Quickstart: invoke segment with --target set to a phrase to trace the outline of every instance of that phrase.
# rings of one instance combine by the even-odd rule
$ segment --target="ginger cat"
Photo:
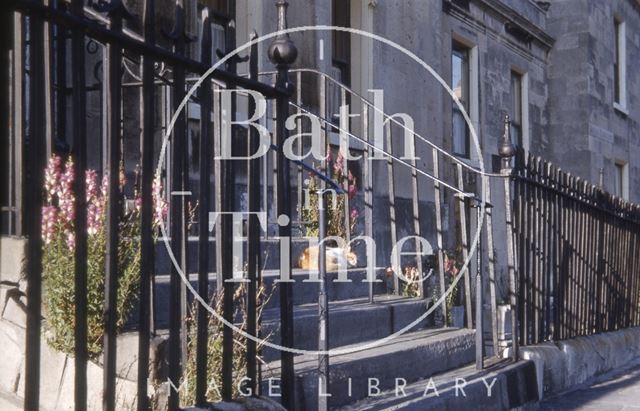
[[[350,249],[346,249],[334,247],[326,247],[326,271],[337,271],[341,269],[346,269],[357,265],[357,256]],[[318,270],[319,252],[319,246],[313,246],[305,249],[298,259],[298,267],[307,270]]]

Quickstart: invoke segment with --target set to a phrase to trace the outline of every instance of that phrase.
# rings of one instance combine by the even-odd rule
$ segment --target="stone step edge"
[[[396,386],[393,390],[378,391],[371,389],[374,395],[366,399],[338,408],[341,411],[352,411],[364,409],[377,411],[397,409],[420,410],[465,409],[513,409],[539,401],[534,362],[527,360],[515,362],[508,360],[487,359],[484,370],[476,370],[475,364],[468,365],[435,375],[431,377],[408,384],[401,380],[396,382]]]

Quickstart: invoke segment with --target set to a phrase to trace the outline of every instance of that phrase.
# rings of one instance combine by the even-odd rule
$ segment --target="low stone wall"
[[[0,346],[2,350],[0,365],[0,391],[13,394],[20,398],[24,398],[24,376],[26,337],[26,300],[25,295],[26,283],[23,278],[23,259],[26,242],[24,239],[2,237],[0,241],[0,303]],[[46,336],[42,334],[40,377],[40,404],[42,410],[74,410],[74,358],[50,348],[46,342]],[[118,367],[119,374],[128,378],[118,378],[116,392],[118,410],[136,409],[136,383],[129,378],[136,358],[131,356],[121,355]],[[90,361],[87,365],[88,410],[102,410],[103,368],[98,364]],[[127,349],[132,350],[134,346],[119,338],[119,353]]]
[[[533,361],[535,365],[540,399],[566,390],[572,387],[584,384],[594,377],[622,366],[640,357],[640,327],[636,327],[618,331],[576,338],[569,340],[524,347],[520,348],[521,358]],[[510,349],[504,353],[507,357]]]

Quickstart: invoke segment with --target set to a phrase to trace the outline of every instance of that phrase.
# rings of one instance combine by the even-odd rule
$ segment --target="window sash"
[[[469,54],[469,49],[454,43],[452,47],[451,66],[451,87],[466,111],[469,112],[470,77]],[[453,152],[468,159],[470,155],[469,129],[462,113],[456,103],[452,100],[452,144]]]

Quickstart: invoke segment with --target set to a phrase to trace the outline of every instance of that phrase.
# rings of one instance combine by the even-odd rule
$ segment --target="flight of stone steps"
[[[439,373],[467,365],[473,361],[475,349],[473,330],[436,328],[432,314],[399,337],[369,348],[331,357],[332,407],[344,406],[368,399],[367,384],[369,377],[379,380],[378,389],[385,390],[392,388],[396,378],[402,378],[409,384]],[[350,283],[329,283],[329,340],[332,348],[354,348],[369,345],[403,328],[425,313],[432,305],[431,299],[407,298],[390,295],[381,269],[379,276],[383,281],[374,286],[375,297],[373,304],[368,300],[369,285],[361,281],[365,278],[364,269],[349,270]],[[4,341],[15,341],[14,345],[3,343],[9,359],[17,359],[15,364],[8,360],[2,365],[0,387],[2,391],[19,394],[23,388],[20,382],[23,378],[21,370],[24,353],[24,281],[20,281],[25,244],[24,240],[2,240],[2,319],[0,323],[0,335]],[[318,336],[317,283],[297,281],[294,287],[294,345],[296,349],[313,350],[317,347]],[[159,326],[158,335],[151,346],[152,376],[162,377],[162,354],[167,335],[166,323],[168,310],[169,267],[159,251],[157,261],[158,272],[156,288],[156,319]],[[118,339],[117,367],[121,385],[126,392],[128,383],[135,393],[138,339],[135,317],[129,323],[128,328]],[[297,407],[302,410],[313,410],[317,401],[317,355],[297,355],[295,359],[297,376],[296,393]],[[279,343],[279,321],[278,298],[275,294],[263,312],[261,333],[271,342]],[[61,369],[60,384],[66,390],[50,394],[53,401],[60,405],[64,397],[72,398],[73,385],[64,371],[66,363],[73,364],[69,357],[46,354],[45,360],[63,359],[61,364],[47,364],[50,369]],[[262,368],[264,378],[277,377],[279,373],[279,351],[266,347],[261,354],[265,363]],[[271,284],[277,277],[278,271],[269,266],[263,277],[266,284]],[[297,269],[292,276],[297,279],[308,278],[308,273]],[[93,364],[95,379],[100,380],[100,367]],[[210,287],[215,290],[215,275],[211,274]],[[330,279],[335,278],[336,273],[330,273]]]

